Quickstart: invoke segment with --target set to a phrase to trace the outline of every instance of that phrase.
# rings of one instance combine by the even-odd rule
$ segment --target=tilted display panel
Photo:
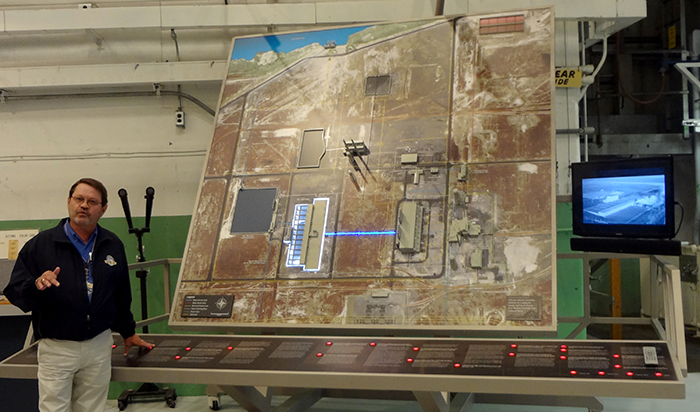
[[[352,330],[431,331],[455,335],[467,330],[544,333],[556,330],[553,115],[553,12],[548,8],[486,15],[359,26],[234,39],[228,74],[223,87],[212,144],[207,157],[169,323],[176,328],[268,329],[315,328]]]

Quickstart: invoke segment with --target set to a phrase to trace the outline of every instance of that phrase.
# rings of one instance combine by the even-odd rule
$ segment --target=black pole
[[[124,211],[128,226],[130,234],[133,230],[133,225],[130,210],[128,199],[128,194],[125,188],[121,188],[118,192],[118,194],[121,199],[122,206]]]
[[[150,221],[154,195],[155,191],[151,186],[146,189],[146,222],[145,227],[139,229],[133,227],[127,191],[123,188],[118,191],[122,204],[129,229],[129,233],[135,234],[137,238],[139,254],[137,258],[137,262],[145,262],[143,243],[142,238],[144,233],[150,232]],[[141,310],[142,320],[148,319],[147,286],[146,282],[148,271],[144,269],[140,269],[135,272],[136,277],[140,279],[141,297]],[[149,333],[148,325],[142,327],[143,333]]]
[[[174,388],[170,388],[160,389],[155,383],[144,383],[135,391],[129,389],[122,392],[118,399],[119,410],[124,410],[129,403],[133,401],[157,401],[163,398],[170,408],[175,408],[175,401],[177,397]],[[142,238],[144,233],[150,232],[150,222],[155,189],[151,187],[147,187],[145,196],[146,202],[146,208],[145,227],[139,229],[133,227],[128,200],[128,195],[126,190],[122,188],[118,193],[120,197],[129,228],[129,233],[135,234],[137,238],[139,254],[137,258],[137,262],[145,262],[143,243]],[[141,297],[141,308],[142,320],[148,319],[147,286],[146,280],[148,274],[148,270],[140,269],[135,272],[136,277],[140,279]],[[143,326],[142,331],[147,334],[149,331],[147,326]]]
[[[152,187],[148,187],[146,190],[145,200],[146,198],[146,214],[144,231],[149,233],[150,229],[150,222],[154,195],[156,190]]]

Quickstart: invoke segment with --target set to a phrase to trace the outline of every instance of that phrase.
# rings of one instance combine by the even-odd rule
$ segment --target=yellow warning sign
[[[668,28],[668,49],[675,49],[677,44],[676,43],[676,27],[677,26],[673,25]]]
[[[39,233],[39,229],[20,229],[18,230],[14,230],[0,231],[0,260],[16,260],[18,256],[19,252],[26,242],[38,233]],[[0,277],[0,283],[2,280]]]
[[[565,68],[555,68],[555,81],[556,87],[561,87],[580,88],[582,85],[582,79],[583,75],[581,70],[577,69]]]
[[[16,239],[9,239],[8,246],[8,259],[11,260],[17,260],[18,255],[19,251],[19,241]]]

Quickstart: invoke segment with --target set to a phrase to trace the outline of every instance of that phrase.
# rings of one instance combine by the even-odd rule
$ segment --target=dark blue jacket
[[[20,252],[12,273],[10,281],[3,293],[11,303],[26,312],[31,311],[35,339],[48,338],[77,341],[89,340],[109,328],[126,338],[135,334],[135,323],[131,310],[131,293],[128,268],[123,242],[113,233],[99,226],[93,257],[93,277],[94,285],[92,301],[88,301],[84,262],[80,254],[66,235],[63,227],[67,219],[63,219],[58,226],[41,232],[26,243]],[[56,279],[61,283],[39,292],[34,281],[47,270],[52,271],[58,266],[60,271]]]

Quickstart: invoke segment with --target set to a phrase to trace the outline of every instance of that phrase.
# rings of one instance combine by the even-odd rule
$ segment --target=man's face
[[[68,209],[70,221],[75,225],[87,228],[91,228],[95,226],[107,209],[107,205],[102,205],[102,200],[100,192],[91,186],[81,183],[75,189],[71,197],[68,198]]]

